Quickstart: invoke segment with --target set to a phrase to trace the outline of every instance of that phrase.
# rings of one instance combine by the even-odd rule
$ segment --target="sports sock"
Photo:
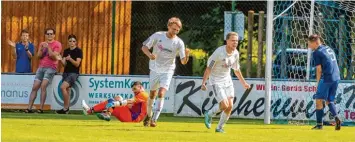
[[[209,110],[208,114],[211,118],[212,117],[216,114],[222,110],[219,109],[219,105],[216,105],[212,107],[213,108]]]
[[[228,115],[224,112],[222,112],[219,123],[218,124],[217,129],[222,129],[226,123],[229,119],[229,116],[231,115]]]
[[[324,113],[324,109],[316,109],[316,119],[317,125],[323,125],[323,121],[322,121]]]
[[[157,102],[155,106],[155,109],[154,114],[152,119],[153,121],[157,121],[162,110],[164,103],[164,98],[159,98],[158,97]]]
[[[334,117],[338,117],[336,116],[338,115],[336,109],[334,102],[330,102],[328,105],[329,109],[331,113]]]
[[[148,117],[152,117],[152,110],[155,100],[155,99],[148,98],[148,100],[147,113]]]

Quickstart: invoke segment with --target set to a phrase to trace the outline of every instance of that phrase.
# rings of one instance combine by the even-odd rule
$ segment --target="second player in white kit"
[[[148,100],[147,112],[147,116],[144,122],[144,126],[148,126],[155,127],[158,119],[163,107],[164,101],[164,96],[169,87],[175,68],[175,58],[178,52],[179,53],[181,62],[182,64],[186,64],[188,61],[189,53],[189,49],[185,49],[184,43],[177,35],[182,27],[182,24],[179,18],[173,17],[168,20],[168,31],[157,32],[150,36],[143,44],[142,50],[150,59],[149,63],[150,75],[150,96]],[[154,110],[154,114],[152,110],[154,102],[157,95],[157,91],[158,89],[158,98]],[[153,48],[152,54],[149,49]]]
[[[206,82],[209,77],[209,85],[213,91],[214,94],[220,106],[216,106],[209,110],[204,113],[205,117],[205,124],[208,129],[210,129],[213,115],[219,112],[222,112],[218,125],[215,132],[224,132],[223,128],[225,123],[227,122],[231,114],[231,111],[233,107],[234,89],[230,71],[233,69],[235,74],[246,89],[250,88],[250,86],[244,79],[240,71],[239,58],[239,53],[236,49],[238,42],[238,34],[234,32],[230,32],[232,33],[227,34],[226,41],[227,39],[227,44],[216,49],[213,54],[209,57],[206,69],[204,75],[201,90],[207,90]]]

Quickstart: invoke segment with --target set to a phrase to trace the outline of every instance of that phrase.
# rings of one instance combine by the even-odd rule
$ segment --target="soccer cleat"
[[[218,133],[224,133],[226,132],[222,129],[217,129],[216,127],[215,132]]]
[[[82,102],[83,114],[86,115],[93,113],[92,112],[90,108],[86,103],[85,100],[82,100]]]
[[[97,113],[96,115],[99,119],[109,121],[111,120],[110,117],[111,116],[105,113]]]
[[[313,127],[312,130],[322,130],[323,128],[323,126],[321,125],[317,125]]]
[[[143,121],[143,125],[146,127],[147,127],[151,124],[149,123],[151,119],[152,118],[147,115]]]
[[[336,121],[335,130],[340,130],[341,128],[341,120],[337,117],[336,116],[335,121]]]
[[[211,118],[208,114],[208,110],[206,110],[204,114],[204,121],[206,128],[210,129],[211,128],[212,116]]]
[[[150,127],[156,127],[157,125],[156,121],[153,121],[153,119],[150,123]]]
[[[69,113],[69,109],[66,110],[62,109],[60,110],[56,110],[55,113],[58,114],[68,114]]]

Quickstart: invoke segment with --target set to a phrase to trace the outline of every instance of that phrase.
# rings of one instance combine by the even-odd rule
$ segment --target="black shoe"
[[[335,121],[336,121],[335,130],[340,130],[341,128],[341,120],[337,117],[336,116]]]
[[[39,109],[38,108],[37,113],[43,113],[43,110]]]
[[[25,108],[24,113],[33,113],[35,112],[31,109],[26,109]]]
[[[317,125],[313,127],[312,130],[322,130],[323,128],[323,126],[321,125]]]
[[[147,115],[143,121],[143,125],[146,127],[149,127],[150,123],[151,117],[150,117]]]
[[[62,110],[56,110],[55,113],[58,114],[68,114],[69,113],[69,109],[63,110],[65,109],[60,109]]]

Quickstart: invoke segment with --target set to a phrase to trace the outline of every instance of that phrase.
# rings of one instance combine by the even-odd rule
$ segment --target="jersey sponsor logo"
[[[173,51],[163,47],[160,43],[158,46],[158,50],[159,49],[162,51],[164,51],[172,53]]]

